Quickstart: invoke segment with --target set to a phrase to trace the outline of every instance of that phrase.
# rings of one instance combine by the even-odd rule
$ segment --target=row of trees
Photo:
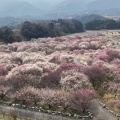
[[[0,38],[3,42],[10,43],[15,42],[14,35],[13,31],[8,27],[1,27],[0,30]]]
[[[120,21],[111,20],[107,19],[108,20],[94,20],[87,23],[85,25],[86,30],[95,30],[108,29],[112,30],[115,29],[120,29]]]
[[[95,98],[96,94],[94,90],[86,89],[79,89],[70,91],[70,92],[62,90],[43,89],[39,89],[33,88],[29,86],[30,87],[26,87],[20,90],[13,94],[12,94],[11,98],[18,100],[23,102],[23,104],[26,104],[26,102],[34,103],[34,105],[38,105],[36,104],[41,102],[41,101],[51,109],[54,106],[59,106],[63,107],[64,111],[66,112],[68,108],[73,107],[74,109],[74,107],[80,110],[84,113],[87,108],[88,108],[90,104],[90,100],[94,98]]]
[[[27,40],[31,40],[32,38],[36,38],[53,37],[62,36],[67,34],[76,33],[82,32],[86,30],[93,30],[110,29],[120,29],[120,23],[119,21],[111,20],[94,20],[86,23],[85,26],[79,21],[74,19],[57,19],[59,20],[47,21],[38,23],[34,23],[27,21],[20,25],[20,30],[14,30],[14,31],[8,27],[1,27],[0,30],[0,39],[4,40],[3,41],[3,42],[10,43],[17,41],[23,41],[23,38]],[[17,37],[16,35],[17,33]],[[24,37],[21,37],[22,36]]]
[[[45,88],[44,89],[45,86],[39,86],[40,76],[42,77],[44,72],[49,72],[49,81],[46,81],[47,77],[44,81],[44,83],[47,82],[47,84],[60,84],[58,83],[51,83],[57,81],[57,79],[56,77],[62,72],[58,72],[61,70],[56,70],[55,75],[54,72],[49,71],[46,69],[42,69],[35,67],[26,67],[26,65],[24,65],[14,68],[8,75],[8,71],[6,67],[0,66],[0,100],[4,100],[6,97],[12,100],[16,100],[22,103],[23,104],[28,104],[28,103],[32,104],[37,105],[37,103],[43,103],[49,107],[50,110],[53,106],[60,106],[65,110],[63,111],[67,111],[67,109],[71,107],[74,108],[74,107],[80,110],[84,113],[87,108],[88,108],[90,104],[90,100],[96,97],[96,93],[93,89],[89,88],[83,88],[67,90],[62,89],[57,87],[57,90],[54,85],[50,90],[50,86],[48,86]]]
[[[83,24],[81,22],[74,19],[68,19],[62,20],[64,19],[60,19],[58,20],[54,20],[50,22],[33,23],[27,21],[23,23],[25,24],[23,24],[21,30],[21,34],[28,39],[35,38],[48,37],[52,37],[61,36],[67,34],[74,33],[83,32],[84,30]]]
[[[38,23],[34,23],[27,21],[20,25],[20,30],[13,30],[8,27],[1,27],[0,30],[0,39],[4,40],[3,41],[3,42],[10,43],[17,41],[23,41],[22,37],[21,36],[27,40],[31,40],[33,38],[38,38],[51,37],[55,37],[64,35],[74,33],[83,32],[84,30],[83,24],[81,22],[74,19],[68,19],[62,20],[64,19],[58,19],[60,20],[49,21],[49,22],[47,21]],[[17,37],[16,35],[17,33]]]

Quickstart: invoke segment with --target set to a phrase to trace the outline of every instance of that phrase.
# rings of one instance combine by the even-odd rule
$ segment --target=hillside
[[[113,1],[115,0],[93,0],[89,1],[79,0],[67,0],[59,4],[51,11],[49,12],[58,13],[66,13],[70,14],[79,13],[82,15],[87,13],[92,14],[96,14],[107,15],[105,14],[112,15],[117,15],[120,13],[117,11],[120,11],[120,2],[119,0]]]
[[[57,7],[50,12],[54,12],[55,11],[57,13],[73,13],[81,11],[86,9],[86,2],[85,2],[82,0],[74,0],[76,1],[72,0],[68,0],[64,2],[63,2],[56,6]]]
[[[9,0],[11,1],[5,0],[1,0],[0,11],[1,14],[0,15],[2,17],[10,17],[8,16],[15,17],[21,17],[26,15],[27,16],[36,17],[40,19],[53,19],[64,18],[67,16],[72,16],[76,14],[84,15],[87,14],[97,14],[105,16],[108,15],[120,15],[120,4],[119,0],[117,0],[115,3],[114,0],[105,0],[107,1],[101,0],[67,0],[63,0],[57,4],[57,2],[53,3],[55,2],[49,1],[49,2],[41,0],[33,0],[35,1],[29,0]]]
[[[53,38],[45,38],[33,39],[29,42],[27,41],[5,45],[6,44],[0,45],[0,89],[5,92],[0,92],[0,99],[5,101],[10,99],[14,104],[17,98],[17,104],[32,105],[37,105],[47,109],[52,110],[56,106],[55,110],[65,111],[71,111],[73,107],[82,112],[76,114],[85,114],[86,109],[88,109],[90,104],[90,100],[95,98],[97,93],[97,97],[107,104],[112,110],[119,114],[120,112],[120,94],[119,96],[120,88],[120,79],[119,81],[120,73],[120,48],[119,41],[120,37],[119,35],[115,36],[108,34],[110,32],[117,32],[115,31],[90,31],[88,32],[59,37]]]
[[[45,119],[53,119],[80,120],[84,119],[91,120],[120,120],[120,0],[1,0],[0,3],[0,120],[5,118],[17,120],[22,119],[17,117],[27,117],[33,116],[36,119],[44,120]],[[23,113],[27,114],[24,116]]]
[[[96,19],[97,20],[104,20],[108,19],[100,15],[94,14],[89,14],[91,15],[78,16],[75,17],[75,19],[79,20],[83,23],[88,23],[86,22],[92,21]]]
[[[0,17],[1,16],[16,16],[31,15],[33,16],[43,13],[43,10],[39,9],[41,8],[38,8],[30,3],[29,2],[21,1],[13,1],[15,2],[10,2],[9,5],[5,6],[7,5],[2,5],[5,7],[0,9],[1,13]]]

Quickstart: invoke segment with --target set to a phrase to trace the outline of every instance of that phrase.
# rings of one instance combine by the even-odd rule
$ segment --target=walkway
[[[44,113],[37,112],[28,110],[20,109],[12,107],[0,105],[0,112],[7,113],[23,117],[28,117],[33,119],[34,120],[41,120],[39,119],[46,120],[77,120],[79,119],[74,119],[67,117],[69,118],[57,115],[52,115]],[[89,109],[92,114],[93,112],[93,120],[118,120],[118,118],[111,114],[104,108],[99,104],[97,100],[93,100],[91,103],[91,105]],[[81,119],[84,120],[92,120],[90,119]]]
[[[104,108],[99,104],[97,100],[93,100],[91,103],[90,110],[91,113],[92,111],[94,118],[93,120],[117,120],[119,119],[110,113]]]

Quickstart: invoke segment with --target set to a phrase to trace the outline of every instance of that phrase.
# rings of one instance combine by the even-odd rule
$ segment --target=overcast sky
[[[67,0],[0,0],[0,4],[4,3],[8,3],[8,4],[12,1],[23,1],[32,2],[41,1],[45,1],[46,3],[57,4],[64,1],[69,1]],[[89,2],[90,1],[94,1],[92,0],[82,0],[80,1],[85,1]],[[77,0],[73,0],[75,1]]]
[[[59,3],[64,1],[68,1],[66,0],[42,0],[43,1],[47,2],[45,3],[50,3],[54,4]],[[21,0],[24,1],[38,1],[36,0]],[[93,0],[82,0],[87,2],[91,1],[95,1]],[[37,0],[39,1],[41,1],[39,0]],[[75,1],[76,0],[74,0],[74,1]]]
[[[3,8],[4,10],[4,6],[8,6],[8,5],[12,3],[10,2],[17,1],[24,1],[28,2],[32,4],[32,2],[34,6],[36,4],[37,5],[41,4],[40,3],[40,1],[42,1],[48,3],[48,5],[51,5],[49,7],[55,6],[60,3],[64,1],[68,1],[70,0],[0,0],[0,9]],[[90,1],[94,1],[92,0],[82,0],[80,1],[85,1],[89,2]],[[37,2],[39,1],[39,3],[39,4]],[[72,0],[75,1],[77,0]]]
[[[43,1],[47,2],[51,3],[49,2],[55,3],[59,3],[63,1],[66,1],[64,0],[43,0]]]
[[[63,1],[67,1],[65,0],[41,0],[44,1],[47,3],[59,3]],[[32,2],[37,1],[41,1],[39,0],[18,0],[21,1],[29,1],[27,2],[31,1],[29,2],[34,1]]]

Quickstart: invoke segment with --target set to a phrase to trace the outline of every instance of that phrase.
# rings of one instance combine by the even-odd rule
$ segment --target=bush
[[[95,30],[108,29],[112,29],[110,30],[115,29],[119,29],[120,27],[120,25],[119,27],[120,22],[116,22],[115,20],[110,20],[106,19],[108,20],[94,20],[89,22],[85,24],[85,28],[88,30]]]
[[[9,27],[1,27],[0,30],[0,39],[1,39],[6,43],[10,43],[15,42],[13,32]]]
[[[104,66],[94,65],[93,66],[89,66],[85,67],[84,72],[89,78],[90,82],[93,84],[94,88],[95,86],[100,87],[102,83],[106,81],[108,76],[108,74],[106,70],[107,70]]]
[[[108,60],[111,61],[118,58],[119,59],[120,59],[120,55],[119,51],[113,50],[114,49],[109,49],[108,51],[107,49]]]

